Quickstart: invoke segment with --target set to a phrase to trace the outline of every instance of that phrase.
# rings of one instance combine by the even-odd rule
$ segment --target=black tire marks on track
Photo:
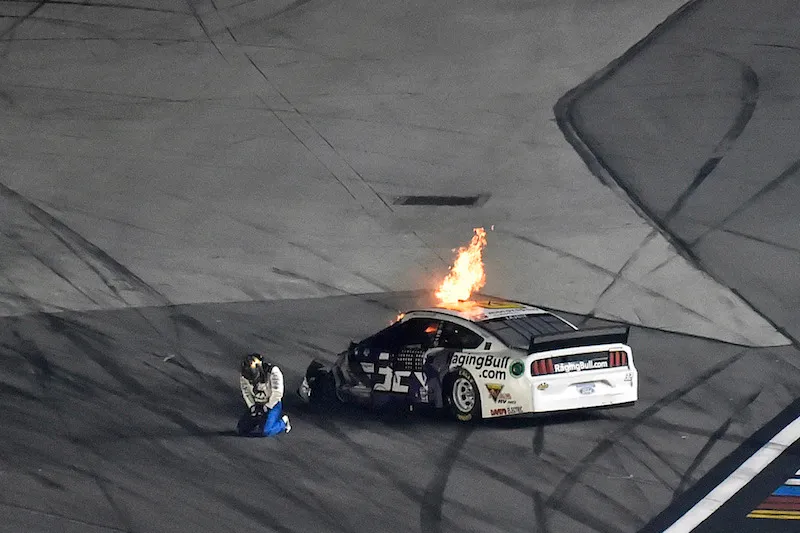
[[[576,465],[558,484],[551,493],[547,501],[549,507],[558,510],[564,510],[570,492],[575,485],[579,483],[582,476],[598,458],[615,446],[621,438],[627,436],[646,420],[656,414],[661,410],[724,371],[740,360],[746,355],[748,351],[744,350],[731,357],[715,365],[680,387],[655,402],[633,418],[623,424],[604,438],[587,454]]]
[[[120,280],[142,295],[151,300],[151,304],[170,305],[169,300],[112,257],[59,220],[14,190],[0,183],[0,195],[17,205],[29,216],[47,230],[63,245],[85,263],[87,267],[97,275],[117,298],[124,300],[113,280]]]
[[[706,443],[683,474],[677,488],[674,492],[673,501],[688,489],[693,482],[692,477],[703,461],[707,457],[711,450],[728,430],[733,422],[752,404],[756,401],[763,391],[763,387],[758,390],[733,407],[732,413],[712,434]]]
[[[30,514],[43,516],[60,520],[82,527],[87,527],[97,528],[103,530],[114,531],[124,533],[130,533],[126,530],[113,526],[82,520],[56,513],[33,508],[6,502],[0,502],[0,507],[4,507],[25,512]]]
[[[420,511],[420,529],[422,533],[442,533],[442,508],[444,500],[444,495],[450,473],[458,458],[460,451],[473,431],[473,427],[465,427],[458,430],[455,439],[444,449],[442,461],[438,462],[431,481],[424,492]]]
[[[452,442],[446,447],[442,458],[435,471],[432,479],[424,491],[420,491],[407,482],[398,477],[392,470],[378,460],[372,458],[364,447],[353,440],[335,424],[326,418],[322,418],[317,422],[318,427],[353,450],[360,457],[368,462],[371,467],[391,481],[393,486],[410,501],[420,503],[420,532],[425,533],[441,533],[443,525],[448,522],[442,515],[442,508],[444,501],[444,493],[450,473],[457,460],[460,451],[473,431],[472,427],[468,426],[460,428]]]
[[[32,9],[22,16],[17,18],[11,26],[0,33],[0,40],[11,34],[22,24],[26,21],[37,12],[46,4],[48,0],[40,0]]]
[[[663,220],[667,225],[680,212],[694,192],[700,187],[705,180],[714,170],[720,162],[731,149],[748,124],[755,111],[759,95],[759,78],[755,71],[747,64],[736,58],[722,52],[712,50],[711,53],[736,63],[740,66],[742,86],[740,97],[741,107],[729,129],[716,146],[711,157],[704,163],[689,185],[666,213]]]
[[[229,339],[209,328],[197,319],[182,312],[181,307],[173,305],[170,300],[104,251],[16,191],[0,183],[0,195],[15,204],[50,233],[88,267],[108,288],[121,302],[126,302],[117,285],[123,286],[139,294],[146,304],[169,308],[169,317],[173,324],[175,349],[181,362],[190,371],[208,381],[219,391],[229,391],[228,387],[218,379],[212,379],[198,371],[181,349],[181,335],[179,325],[182,324],[198,334],[208,339],[222,350],[235,353],[243,353],[245,347]],[[48,321],[57,331],[64,331],[64,318],[54,320],[50,317]],[[147,318],[141,309],[133,308],[159,335],[162,331]],[[122,371],[119,375],[121,379],[127,379]],[[78,322],[72,322],[71,326],[78,326]],[[61,278],[65,277],[54,270]],[[81,289],[77,288],[80,292],[86,294]],[[110,369],[116,372],[120,369]],[[133,382],[129,386],[136,386]]]
[[[635,212],[657,230],[678,252],[689,264],[702,271],[709,273],[709,269],[692,249],[689,244],[670,230],[667,223],[655,214],[639,194],[628,184],[617,176],[600,152],[593,148],[593,140],[581,133],[575,123],[574,112],[577,102],[594,88],[606,82],[643,50],[651,45],[677,23],[687,17],[699,8],[706,0],[689,0],[642,39],[636,43],[622,55],[579,85],[566,93],[559,99],[553,108],[557,124],[567,140],[584,161],[588,168],[599,180],[627,202]],[[751,301],[732,287],[732,292],[796,347],[800,349],[800,340],[789,334],[787,330],[754,306]],[[755,104],[750,102],[746,88],[743,93],[745,100],[739,114],[740,120],[735,121],[727,133],[735,135],[739,127],[745,126],[739,122],[745,118]],[[752,68],[736,59],[730,58],[742,65],[742,74],[746,87],[758,81],[758,77],[753,78]],[[726,137],[718,145],[718,149],[728,146],[725,142]],[[705,171],[701,169],[695,177],[696,181]],[[706,163],[716,167],[717,163]]]
[[[787,182],[790,178],[795,177],[800,169],[800,160],[796,160],[775,178],[771,180],[758,191],[720,221],[711,226],[698,237],[689,243],[690,246],[695,246],[703,239],[713,232],[722,228],[737,216],[756,204],[760,200],[770,193],[774,191]],[[780,246],[774,243],[769,243],[775,246]]]

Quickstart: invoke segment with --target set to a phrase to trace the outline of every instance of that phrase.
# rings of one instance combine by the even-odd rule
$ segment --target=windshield
[[[528,349],[532,337],[543,334],[575,331],[570,325],[558,317],[550,314],[532,314],[526,315],[492,319],[480,322],[480,325],[492,333],[511,348]]]

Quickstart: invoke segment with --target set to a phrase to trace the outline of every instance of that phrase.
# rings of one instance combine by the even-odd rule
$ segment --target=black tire
[[[445,387],[442,388],[445,395],[444,400],[451,414],[457,422],[468,423],[477,421],[482,418],[481,409],[480,391],[473,377],[467,370],[461,368],[455,372],[448,375],[445,380]]]
[[[331,407],[338,402],[335,387],[336,387],[334,378],[331,372],[323,372],[317,374],[310,384],[311,392],[310,399],[310,403],[316,407]]]

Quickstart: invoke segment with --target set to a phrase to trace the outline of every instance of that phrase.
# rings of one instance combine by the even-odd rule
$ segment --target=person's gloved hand
[[[250,407],[250,414],[252,417],[256,417],[261,415],[264,411],[263,405],[261,404],[256,403]]]

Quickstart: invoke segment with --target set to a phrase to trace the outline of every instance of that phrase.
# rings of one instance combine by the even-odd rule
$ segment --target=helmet
[[[264,372],[262,360],[262,355],[255,353],[250,353],[242,361],[240,371],[243,377],[252,383],[261,380],[264,376]]]

